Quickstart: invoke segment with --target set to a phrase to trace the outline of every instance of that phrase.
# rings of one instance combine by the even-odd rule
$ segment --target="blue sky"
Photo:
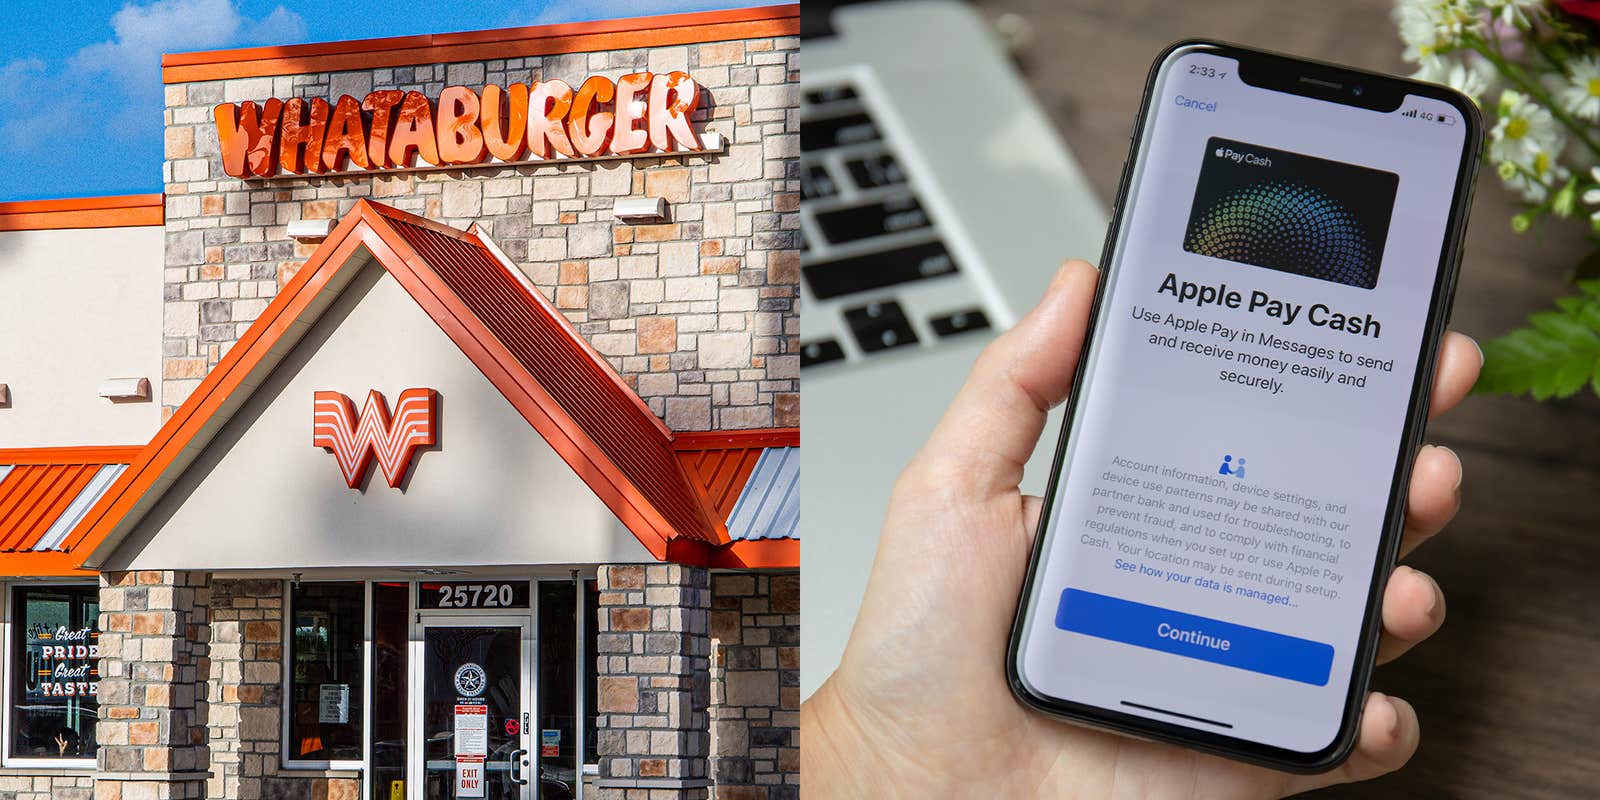
[[[162,132],[162,88],[159,65],[161,53],[472,30],[763,5],[779,0],[264,0],[38,0],[0,4],[0,201],[161,192]]]

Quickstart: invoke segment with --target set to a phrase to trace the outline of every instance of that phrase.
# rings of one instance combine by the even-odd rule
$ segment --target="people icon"
[[[1238,478],[1245,478],[1245,458],[1240,457],[1237,462],[1233,470],[1233,475]]]
[[[1245,477],[1245,458],[1240,457],[1235,464],[1231,454],[1225,454],[1219,467],[1218,474],[1223,475],[1231,475],[1235,477],[1241,478]]]

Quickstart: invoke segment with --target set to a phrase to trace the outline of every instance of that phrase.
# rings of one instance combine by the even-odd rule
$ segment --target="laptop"
[[[802,696],[808,696],[836,667],[861,600],[893,482],[932,430],[982,348],[1033,306],[1063,259],[1098,259],[1108,219],[1106,209],[1014,68],[994,31],[976,9],[951,0],[904,0],[843,5],[809,0],[803,5],[801,175],[803,530]],[[1024,489],[1039,494],[1048,475],[1052,448],[1046,443],[1028,464]],[[1059,410],[1047,436],[1059,429]]]

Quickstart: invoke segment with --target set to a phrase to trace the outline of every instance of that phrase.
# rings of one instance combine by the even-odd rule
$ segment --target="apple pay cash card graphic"
[[[1187,252],[1367,289],[1375,288],[1399,179],[1395,173],[1214,137],[1207,142],[1183,245]]]

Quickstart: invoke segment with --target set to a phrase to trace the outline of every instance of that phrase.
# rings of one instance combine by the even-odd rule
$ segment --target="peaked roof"
[[[138,446],[115,447],[68,447],[0,449],[0,560],[8,576],[44,576],[93,575],[77,567],[82,558],[67,545],[67,535],[141,450]]]
[[[68,547],[90,553],[85,563],[98,566],[164,494],[362,267],[364,250],[395,279],[657,559],[709,564],[715,547],[730,542],[725,526],[705,510],[711,505],[704,491],[688,479],[675,456],[672,434],[610,366],[477,227],[465,232],[385,206],[361,199],[175,413],[68,538]]]

